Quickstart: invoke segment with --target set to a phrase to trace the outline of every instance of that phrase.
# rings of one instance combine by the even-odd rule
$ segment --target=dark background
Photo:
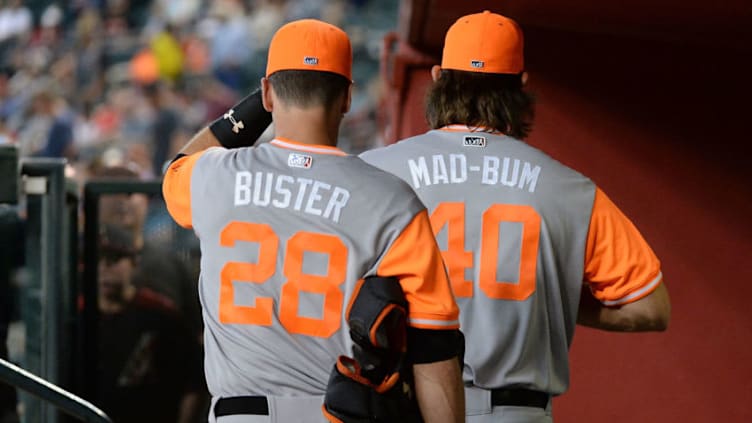
[[[572,350],[571,386],[569,392],[555,400],[554,415],[556,422],[752,422],[752,312],[748,306],[752,291],[752,171],[750,135],[752,80],[752,5],[742,0],[698,3],[675,0],[610,2],[534,0],[504,1],[403,1],[399,35],[402,43],[396,49],[398,76],[388,85],[397,113],[385,118],[393,123],[391,136],[405,137],[426,130],[422,107],[431,56],[437,64],[444,31],[457,17],[487,8],[519,20],[526,34],[526,62],[530,87],[538,99],[536,123],[529,142],[594,179],[636,224],[659,256],[672,302],[672,319],[667,332],[656,334],[618,334],[578,327]]]

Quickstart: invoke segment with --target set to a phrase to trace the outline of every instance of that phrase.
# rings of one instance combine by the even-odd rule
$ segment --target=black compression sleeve
[[[261,96],[261,90],[257,89],[242,100],[232,108],[209,125],[209,129],[223,147],[228,148],[236,148],[252,146],[263,133],[272,121],[272,115],[263,108]]]
[[[458,357],[461,364],[464,354],[464,337],[461,331],[457,330],[441,330],[421,329],[409,327],[407,332],[408,342],[408,360],[414,364],[423,364],[447,360],[453,357]]]

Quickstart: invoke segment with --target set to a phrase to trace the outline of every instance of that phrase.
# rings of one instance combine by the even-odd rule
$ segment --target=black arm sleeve
[[[232,108],[209,125],[210,130],[224,148],[236,148],[253,146],[257,140],[263,133],[272,121],[272,115],[263,108],[261,94],[261,90],[257,89],[239,102]]]
[[[409,327],[407,332],[408,342],[408,358],[411,363],[416,364],[423,364],[447,360],[458,356],[461,366],[464,354],[464,336],[460,330],[440,330],[422,329]]]

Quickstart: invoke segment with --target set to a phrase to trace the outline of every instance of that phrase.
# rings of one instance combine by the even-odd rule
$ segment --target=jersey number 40
[[[479,269],[476,273],[480,288],[488,298],[521,301],[527,299],[536,289],[536,272],[541,220],[540,216],[532,207],[523,205],[495,204],[485,210],[482,215],[480,233],[480,260]],[[435,236],[446,226],[447,230],[447,249],[442,253],[452,285],[454,293],[457,297],[472,297],[474,293],[473,282],[465,279],[465,269],[473,267],[474,260],[473,251],[465,251],[465,204],[460,202],[445,202],[439,204],[431,214],[430,219]],[[520,243],[518,281],[497,281],[500,234],[500,226],[502,222],[516,222],[522,224],[522,237]]]
[[[291,333],[320,337],[329,337],[340,328],[344,295],[339,286],[345,282],[348,250],[345,244],[336,236],[318,233],[299,231],[287,240],[282,271],[287,281],[282,285],[279,305],[279,319],[285,329]],[[275,274],[277,267],[277,252],[279,245],[279,237],[269,225],[243,222],[230,222],[221,233],[220,242],[223,247],[233,247],[236,242],[253,242],[259,245],[257,263],[231,262],[226,263],[221,271],[219,318],[222,323],[231,324],[248,324],[268,326],[272,324],[274,302],[273,298],[257,297],[254,306],[240,306],[235,304],[235,293],[233,281],[262,284]],[[299,316],[297,312],[301,291],[324,295],[323,315],[321,319]],[[326,254],[329,261],[327,275],[305,274],[302,269],[304,255],[305,251]]]

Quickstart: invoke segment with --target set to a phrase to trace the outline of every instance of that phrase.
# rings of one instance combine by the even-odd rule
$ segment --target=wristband
[[[220,117],[214,121],[209,125],[209,129],[223,147],[228,148],[237,148],[253,146],[257,140],[263,133],[272,121],[272,115],[263,108],[261,97],[261,90],[257,89],[243,99]]]

